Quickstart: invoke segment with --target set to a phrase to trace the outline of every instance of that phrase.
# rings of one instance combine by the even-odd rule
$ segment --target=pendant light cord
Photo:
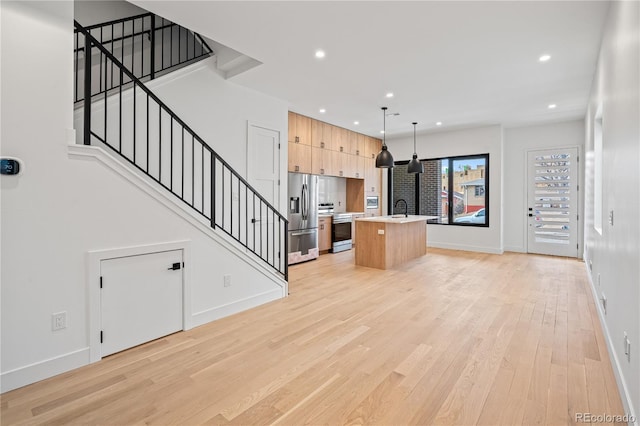
[[[417,122],[413,122],[414,130],[414,154],[417,154],[416,149],[416,128]]]
[[[387,107],[382,107],[383,113],[383,146],[387,147],[386,146],[386,113]]]

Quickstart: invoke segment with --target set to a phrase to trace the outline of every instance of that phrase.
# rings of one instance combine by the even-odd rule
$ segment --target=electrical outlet
[[[53,331],[60,330],[66,328],[66,311],[62,311],[64,312],[54,313],[52,315],[52,329]]]
[[[231,275],[224,275],[224,287],[228,287],[231,286]]]
[[[601,300],[600,298],[603,307],[603,311],[606,316],[607,310],[607,299],[605,294],[603,293],[602,292],[601,298]]]

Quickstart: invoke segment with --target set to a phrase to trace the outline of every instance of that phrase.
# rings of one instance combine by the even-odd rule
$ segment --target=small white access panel
[[[102,335],[101,356],[106,356],[170,334],[183,329],[183,250],[168,251],[103,260],[100,265],[101,273],[101,325]]]

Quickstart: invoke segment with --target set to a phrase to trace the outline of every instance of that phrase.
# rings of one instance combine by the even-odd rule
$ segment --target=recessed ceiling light
[[[549,104],[548,107],[548,109],[554,109],[558,106],[555,104]]]
[[[324,58],[325,56],[325,52],[322,50],[317,50],[315,53],[315,57],[318,58]]]
[[[550,60],[551,58],[551,56],[547,54],[545,54],[539,57],[539,59],[540,62],[546,62]]]
[[[359,121],[354,121],[353,125],[354,124],[355,125],[359,125]]]
[[[325,113],[326,111],[326,109],[322,108],[318,111],[321,113]]]
[[[384,134],[386,132],[384,130],[380,130],[380,134]]]
[[[385,96],[387,97],[385,98],[390,98],[394,97],[394,94],[392,92],[388,92]]]
[[[442,122],[438,121],[437,123],[436,121],[436,126],[441,126],[442,124]]]

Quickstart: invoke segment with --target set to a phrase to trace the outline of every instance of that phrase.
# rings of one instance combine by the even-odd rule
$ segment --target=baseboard
[[[5,372],[0,375],[0,392],[5,392],[69,371],[89,364],[89,348],[87,347],[72,352]]]
[[[232,302],[228,304],[209,309],[192,314],[192,325],[195,327],[211,322],[215,320],[235,314],[258,306],[287,296],[283,292],[283,288],[271,290],[243,299]]]
[[[584,262],[589,283],[604,336],[610,357],[612,367],[624,407],[625,413],[635,420],[628,425],[639,426],[638,418],[628,388],[625,378],[623,376],[619,358],[611,337],[599,299],[598,293],[592,278],[587,262]]]
[[[427,246],[428,247],[447,249],[454,250],[469,251],[486,253],[495,254],[503,254],[504,250],[491,247],[473,246],[468,245],[456,244],[437,242],[428,241]]]
[[[504,249],[505,252],[525,253],[527,253],[527,249],[521,246],[505,246]]]

